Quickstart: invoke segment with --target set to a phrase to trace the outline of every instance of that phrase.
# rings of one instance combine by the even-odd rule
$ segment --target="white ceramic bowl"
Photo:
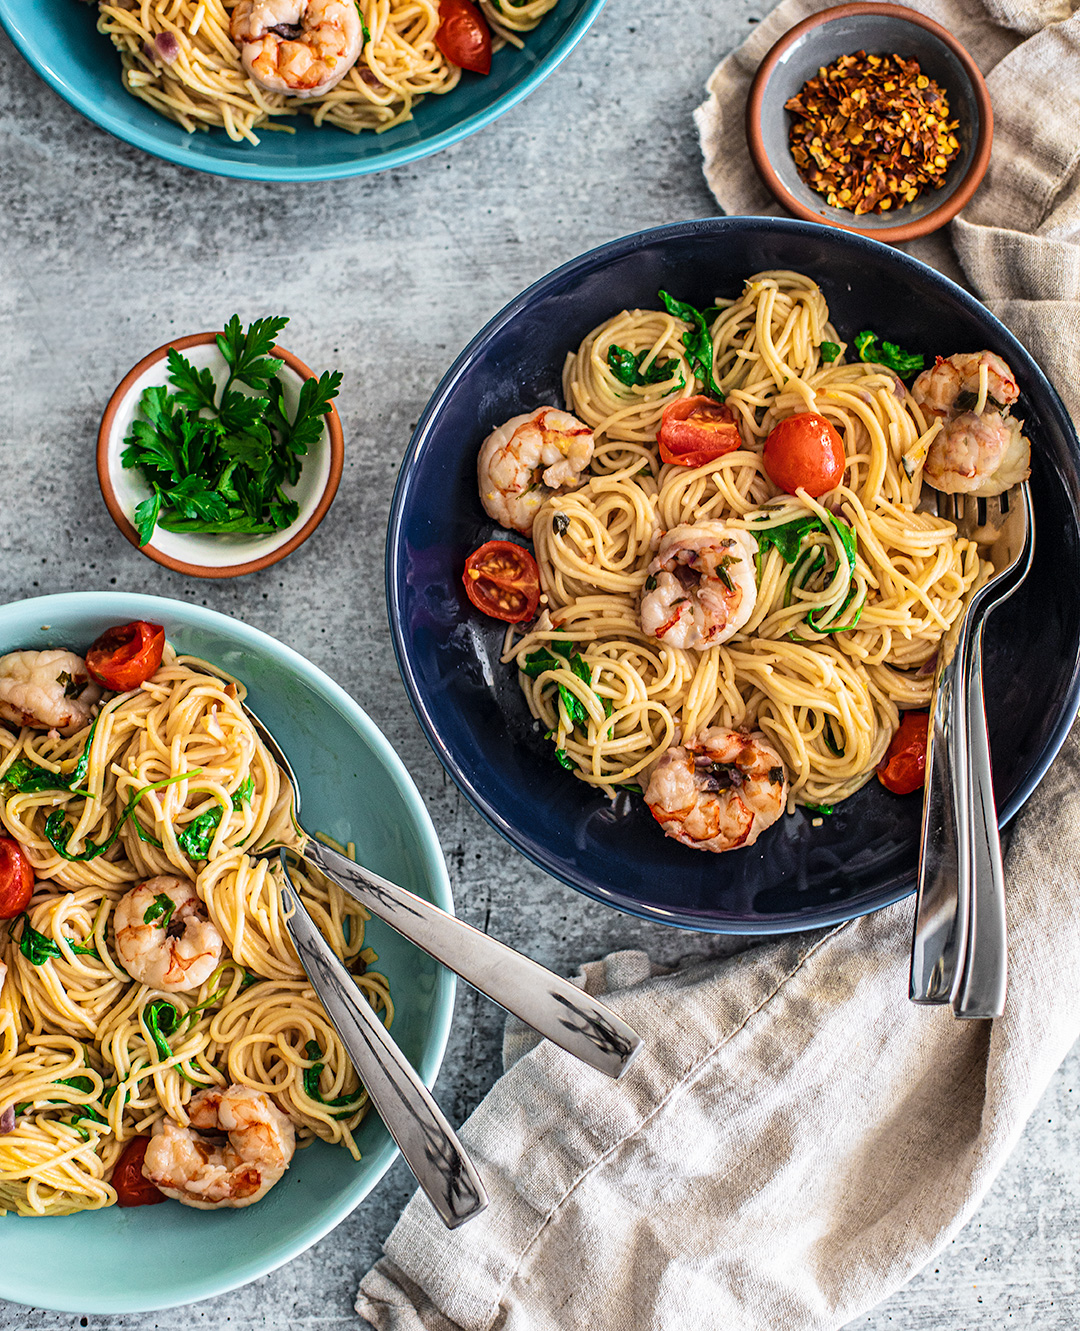
[[[205,332],[174,340],[151,352],[129,371],[112,395],[103,416],[98,434],[97,463],[99,482],[106,505],[123,535],[146,555],[165,567],[193,576],[219,579],[259,571],[282,559],[304,542],[321,522],[336,493],[343,468],[344,448],[340,419],[332,404],[319,441],[308,452],[296,487],[282,487],[299,504],[299,517],[287,528],[265,535],[174,533],[157,526],[148,545],[140,546],[133,522],[135,507],[152,493],[139,468],[125,469],[122,464],[125,441],[139,412],[142,393],[149,387],[168,385],[167,352],[173,347],[199,369],[211,368],[220,389],[226,380],[228,367],[216,345],[216,332]],[[289,411],[295,411],[301,386],[314,373],[289,351],[275,345],[272,355],[285,361],[280,375]]]

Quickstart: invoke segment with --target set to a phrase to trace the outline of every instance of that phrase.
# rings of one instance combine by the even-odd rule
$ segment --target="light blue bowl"
[[[0,608],[0,653],[23,647],[67,646],[84,649],[106,627],[140,618],[162,623],[177,650],[204,656],[248,684],[250,701],[281,742],[302,784],[305,824],[344,842],[353,839],[366,865],[450,911],[453,907],[447,874],[431,820],[404,766],[369,718],[342,689],[288,646],[214,611],[164,598],[120,593],[73,593],[36,598]],[[297,1153],[285,1178],[252,1208],[202,1212],[171,1202],[139,1209],[109,1209],[61,1218],[30,1219],[9,1215],[0,1220],[0,1297],[39,1307],[89,1314],[154,1310],[223,1293],[273,1270],[309,1247],[347,1216],[385,1174],[398,1151],[380,1118],[370,1113],[356,1135],[362,1158],[358,1164],[342,1149],[319,1142]],[[449,1033],[455,986],[453,975],[375,920],[366,933],[389,980],[395,1003],[393,1035],[429,1087],[435,1081]]]
[[[413,119],[381,134],[365,133],[355,136],[331,126],[316,129],[302,116],[296,118],[297,134],[264,133],[258,146],[233,142],[222,129],[190,135],[121,88],[119,57],[108,38],[96,32],[97,7],[72,0],[0,0],[0,21],[29,63],[59,94],[91,120],[119,138],[164,159],[197,170],[237,178],[274,181],[312,181],[367,174],[412,162],[461,140],[492,122],[534,90],[569,54],[601,10],[605,0],[562,0],[525,39],[524,50],[507,47],[496,53],[488,77],[464,73],[460,85],[445,96],[429,96],[415,109]]]

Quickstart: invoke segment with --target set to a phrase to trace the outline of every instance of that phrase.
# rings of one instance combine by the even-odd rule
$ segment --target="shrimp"
[[[481,502],[488,515],[503,526],[530,536],[535,515],[546,499],[559,490],[575,488],[592,457],[594,444],[592,430],[572,415],[552,407],[542,407],[533,412],[512,418],[487,437],[481,448],[478,461],[478,478]]]
[[[923,473],[928,484],[945,493],[970,493],[983,496],[994,496],[1027,479],[1030,474],[1030,441],[1022,434],[1022,423],[1010,415],[1009,408],[1017,401],[1020,391],[1009,366],[995,353],[984,351],[937,358],[934,366],[920,373],[912,387],[912,398],[932,416],[944,421],[942,428],[930,443]]]
[[[0,717],[21,726],[74,733],[90,722],[93,707],[101,697],[101,688],[91,680],[84,659],[69,650],[50,649],[18,651],[0,657]]]
[[[914,382],[911,391],[916,402],[934,415],[952,417],[958,408],[957,400],[962,393],[979,397],[983,365],[986,369],[988,400],[993,400],[991,404],[1000,408],[1011,406],[1018,399],[1019,389],[1010,367],[995,353],[984,351],[979,353],[958,353],[946,358],[938,356],[933,367],[923,371]]]
[[[164,992],[180,992],[196,989],[208,979],[218,965],[225,942],[215,925],[206,918],[205,909],[192,883],[173,876],[163,875],[146,881],[127,892],[118,902],[114,915],[116,945],[122,964],[135,981]]]
[[[209,1088],[196,1094],[186,1106],[191,1128],[184,1128],[168,1117],[156,1123],[143,1160],[143,1175],[167,1196],[197,1209],[236,1208],[248,1206],[259,1200],[283,1176],[295,1151],[295,1131],[292,1123],[268,1095],[249,1086],[233,1084],[226,1089]],[[205,1137],[202,1133],[227,1134],[227,1141]]]
[[[761,732],[752,733],[715,727],[704,732],[695,740],[669,748],[652,768],[644,800],[665,834],[690,847],[716,853],[752,844],[784,811],[789,786],[784,761]]]
[[[753,611],[757,592],[755,567],[756,541],[747,532],[710,519],[693,524],[680,524],[665,533],[649,569],[640,606],[642,632],[679,648],[705,648],[725,642],[747,623]]]
[[[318,97],[336,85],[351,69],[362,51],[364,39],[359,9],[353,0],[239,0],[231,15],[230,30],[233,41],[239,46],[244,69],[262,88],[300,98]]]

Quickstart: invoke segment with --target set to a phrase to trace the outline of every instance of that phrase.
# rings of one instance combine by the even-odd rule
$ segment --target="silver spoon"
[[[293,788],[293,821],[307,841],[300,855],[376,916],[491,999],[563,1049],[615,1079],[625,1071],[641,1046],[641,1037],[619,1017],[575,985],[522,954],[317,841],[299,827],[300,788],[289,761],[268,728],[245,703],[244,710]]]
[[[279,856],[284,878],[281,893],[286,926],[303,966],[375,1107],[421,1187],[448,1228],[453,1229],[480,1213],[489,1201],[478,1174],[434,1099],[312,920],[289,873],[288,852],[281,848]]]

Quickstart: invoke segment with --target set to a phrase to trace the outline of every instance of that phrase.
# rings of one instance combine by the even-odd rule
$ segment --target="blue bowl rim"
[[[603,8],[607,0],[588,0],[557,45],[515,86],[497,98],[493,104],[427,140],[402,146],[374,159],[322,166],[284,166],[268,168],[253,157],[251,161],[193,160],[178,149],[157,139],[154,135],[115,116],[79,88],[65,81],[39,53],[29,30],[30,13],[25,30],[11,9],[11,0],[0,0],[0,24],[32,68],[66,101],[95,124],[116,137],[159,158],[190,169],[230,178],[274,182],[310,182],[368,175],[412,163],[452,145],[482,129],[518,104],[546,79],[573,51]]]
[[[474,788],[442,740],[422,696],[409,659],[396,577],[402,534],[403,512],[414,462],[425,443],[428,430],[463,373],[488,340],[549,289],[654,242],[707,233],[720,238],[728,230],[777,230],[812,238],[824,231],[846,238],[841,242],[867,254],[885,251],[901,268],[942,283],[950,296],[993,327],[1014,355],[1035,367],[1033,377],[1063,432],[1073,440],[1075,454],[1080,457],[1080,440],[1057,391],[1023,345],[979,300],[936,269],[866,234],[794,219],[754,216],[717,216],[649,228],[603,243],[551,271],[514,298],[477,333],[453,362],[425,407],[400,466],[388,523],[385,572],[387,602],[395,657],[414,712],[437,757],[466,798],[497,831],[538,867],[586,896],[638,918],[703,932],[736,935],[775,935],[840,924],[903,899],[915,891],[914,877],[867,906],[864,899],[815,914],[813,918],[782,914],[764,921],[720,921],[655,909],[637,908],[594,884],[581,881],[523,845],[511,824]],[[1029,776],[998,811],[1001,827],[1013,818],[1040,783],[1065,740],[1080,706],[1080,669],[1075,667],[1059,718]]]
[[[351,696],[324,672],[292,648],[263,631],[210,608],[147,593],[74,591],[27,598],[0,607],[0,625],[6,611],[16,606],[40,608],[41,624],[51,623],[51,611],[84,605],[118,620],[155,613],[167,624],[170,613],[234,636],[253,651],[266,651],[268,641],[290,667],[342,710],[381,761],[416,821],[424,856],[432,864],[432,894],[436,905],[454,915],[454,905],[450,882],[440,844],[430,816],[409,773],[386,737]],[[263,1251],[233,1270],[225,1280],[194,1280],[190,1293],[183,1298],[153,1304],[121,1297],[97,1297],[90,1304],[51,1299],[47,1290],[35,1291],[32,1302],[0,1286],[0,1298],[58,1311],[102,1314],[156,1311],[227,1293],[283,1266],[315,1244],[351,1214],[380,1181],[400,1154],[392,1138],[372,1164],[372,1173],[352,1189],[301,1238]],[[434,1086],[450,1035],[456,994],[456,975],[440,966],[432,1034],[417,1069],[426,1086]]]

